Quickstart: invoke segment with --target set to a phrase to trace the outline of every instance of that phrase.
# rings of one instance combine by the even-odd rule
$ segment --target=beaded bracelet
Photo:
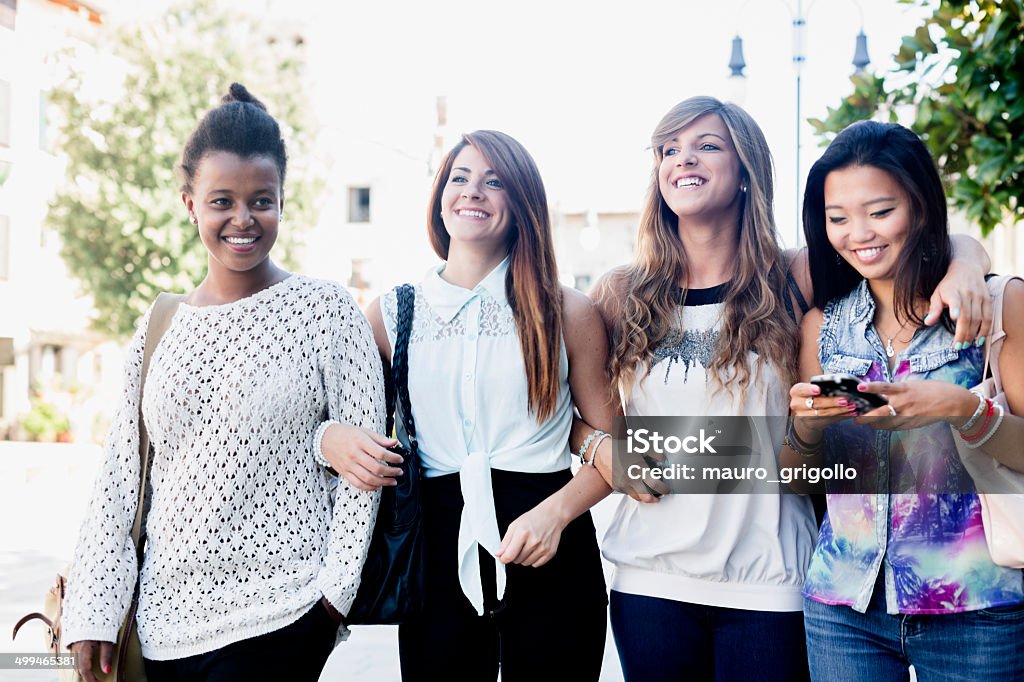
[[[582,463],[586,465],[586,455],[592,442],[601,435],[607,435],[602,430],[596,430],[588,436],[583,443],[577,455]]]
[[[593,445],[592,451],[593,453],[589,460],[584,459],[583,464],[585,465],[589,464],[596,467],[595,462],[598,450],[603,440],[611,437],[610,433],[602,432],[596,439]]]
[[[994,408],[995,404],[990,400],[985,398],[987,408],[984,420],[980,429],[972,436],[968,436],[963,433],[960,437],[968,444],[976,443],[986,433],[995,410]]]
[[[999,403],[992,403],[994,410],[999,413],[993,426],[984,437],[979,440],[969,441],[965,444],[968,448],[975,449],[980,447],[993,437],[1000,426],[1005,414],[1004,408]]]
[[[339,422],[331,420],[327,420],[319,425],[314,435],[313,450],[313,455],[315,461],[334,475],[337,475],[337,473],[330,464],[323,454],[322,449],[322,441],[325,434],[330,426],[339,424]]]
[[[969,419],[965,423],[955,428],[962,434],[968,432],[977,422],[980,418],[985,410],[987,403],[985,397],[972,391],[972,394],[978,397],[979,403],[976,409]]]

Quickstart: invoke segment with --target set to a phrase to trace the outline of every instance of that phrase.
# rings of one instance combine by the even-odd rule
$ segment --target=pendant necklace
[[[893,341],[905,330],[908,321],[905,321],[892,337],[887,337],[885,348],[885,353],[888,358],[893,358],[895,355],[895,350],[893,346]]]

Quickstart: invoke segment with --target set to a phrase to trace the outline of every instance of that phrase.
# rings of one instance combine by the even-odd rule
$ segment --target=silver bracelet
[[[993,407],[998,413],[994,424],[985,436],[975,443],[966,443],[967,447],[973,449],[979,448],[992,438],[1000,426],[1005,414],[1003,407],[998,403],[993,402]]]
[[[596,430],[588,436],[583,443],[577,455],[583,464],[586,464],[586,455],[592,442],[597,438],[606,432]]]
[[[602,432],[594,442],[592,450],[593,453],[589,460],[584,459],[582,464],[586,465],[589,464],[596,467],[595,462],[598,449],[603,440],[611,437],[610,433]]]
[[[972,415],[965,423],[955,428],[962,434],[968,432],[977,422],[984,413],[986,406],[986,399],[981,395],[972,391],[971,393],[979,398],[979,404],[975,411]]]
[[[330,464],[323,454],[322,449],[322,441],[325,434],[330,426],[340,424],[340,422],[328,420],[319,425],[314,434],[313,447],[313,455],[316,462],[325,468],[333,470]]]

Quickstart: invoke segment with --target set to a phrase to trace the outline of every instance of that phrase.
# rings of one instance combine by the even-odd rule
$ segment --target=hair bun
[[[235,82],[230,85],[228,93],[222,99],[222,103],[228,103],[234,101],[251,104],[267,112],[265,105],[251,94],[244,85]]]

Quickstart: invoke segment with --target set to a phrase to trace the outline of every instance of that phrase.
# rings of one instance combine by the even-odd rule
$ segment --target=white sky
[[[663,114],[678,101],[697,94],[708,94],[744,105],[764,130],[776,162],[776,219],[783,238],[792,245],[796,234],[795,151],[796,115],[791,23],[798,0],[589,0],[517,0],[513,2],[435,2],[407,0],[219,0],[241,8],[266,7],[268,21],[298,23],[308,39],[310,73],[317,107],[330,140],[367,139],[398,163],[428,158],[434,128],[436,95],[448,96],[449,142],[460,132],[483,128],[501,129],[522,141],[538,161],[551,201],[565,210],[638,210],[650,171],[649,134]],[[801,118],[821,117],[853,89],[849,79],[856,35],[863,22],[872,63],[869,69],[889,71],[902,37],[913,32],[931,10],[890,0],[800,0],[807,23]],[[731,39],[741,34],[747,66],[745,81],[728,79]],[[811,126],[802,125],[801,176],[821,152]],[[144,15],[171,0],[108,0]],[[415,201],[421,202],[426,189],[418,187]]]
[[[741,103],[763,127],[777,164],[776,207],[779,229],[789,243],[794,239],[795,73],[792,67],[792,13],[796,0],[633,0],[613,3],[572,0],[521,0],[517,2],[340,2],[331,6],[319,0],[269,0],[276,10],[308,18],[312,73],[326,117],[325,124],[419,158],[426,155],[434,122],[434,96],[448,95],[451,134],[483,127],[503,130],[520,139],[537,159],[551,199],[566,209],[634,210],[639,208],[650,170],[649,134],[671,105],[694,94],[709,94]],[[850,90],[851,61],[862,8],[873,69],[888,69],[903,36],[914,31],[928,11],[891,0],[806,0],[802,3],[808,23],[803,91],[803,116],[820,116]],[[743,36],[747,79],[739,83],[727,77],[732,36]],[[803,126],[802,175],[820,152],[811,127]]]

